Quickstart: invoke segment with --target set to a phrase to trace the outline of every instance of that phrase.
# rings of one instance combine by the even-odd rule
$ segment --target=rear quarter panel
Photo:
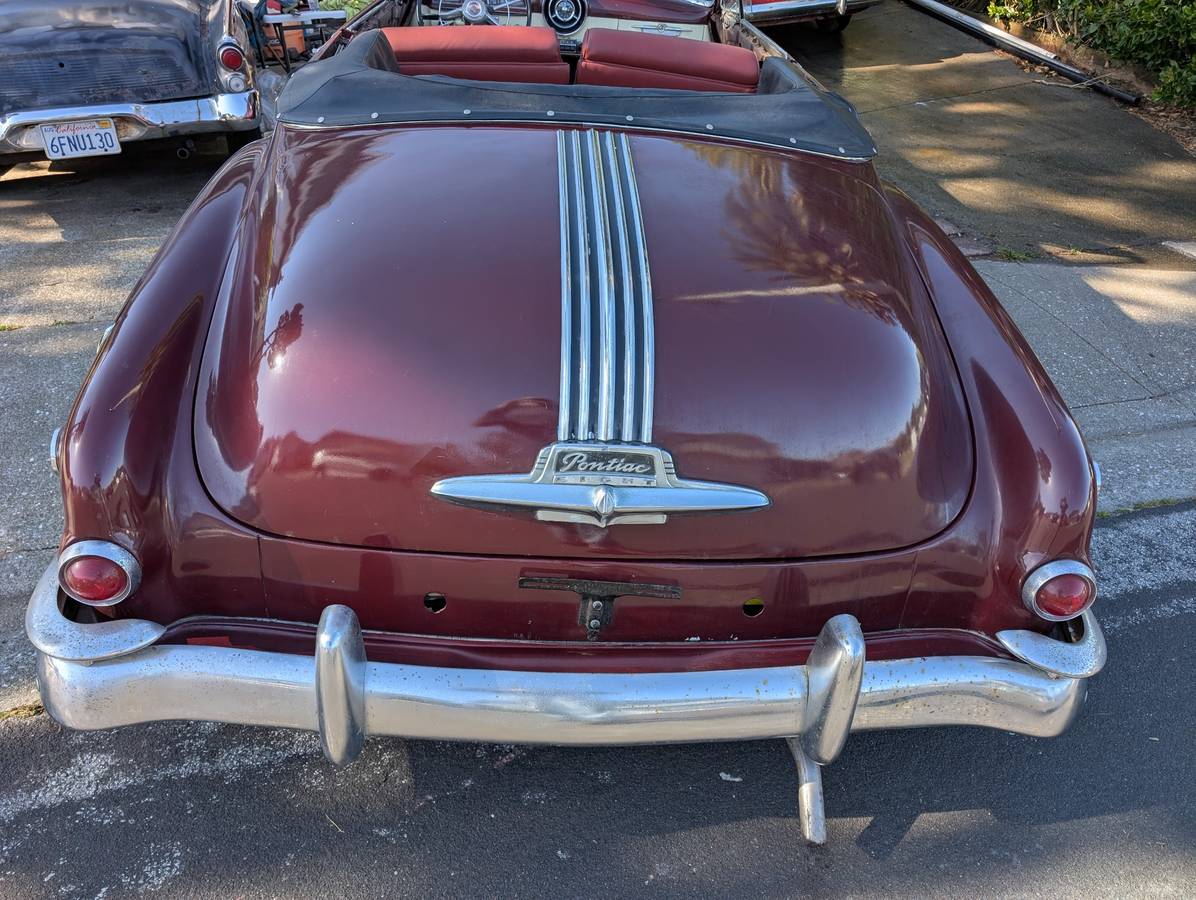
[[[59,460],[66,518],[63,545],[89,538],[118,541],[137,555],[144,573],[141,589],[110,614],[169,622],[203,608],[232,615],[263,615],[256,536],[233,524],[211,504],[196,478],[190,422],[195,376],[207,327],[247,199],[254,186],[255,162],[265,147],[253,145],[234,157],[210,182],[188,210],[136,286],[93,363],[64,427]]]
[[[970,627],[987,632],[1014,626],[1045,630],[1047,625],[1020,606],[1020,586],[1027,573],[1050,558],[1067,557],[1089,563],[1089,543],[1096,510],[1095,480],[1085,443],[1061,395],[1004,308],[961,252],[911,199],[890,185],[885,188],[898,227],[904,232],[952,348],[971,413],[977,457],[976,480],[969,510],[953,531],[952,540],[921,556],[916,580],[928,589],[912,592],[902,623],[933,622],[946,626],[959,622],[960,610],[944,604],[945,593],[932,587],[959,584],[967,568],[968,547],[984,554],[987,571],[972,588],[980,595],[967,617]],[[960,541],[957,553],[950,553],[952,541]]]

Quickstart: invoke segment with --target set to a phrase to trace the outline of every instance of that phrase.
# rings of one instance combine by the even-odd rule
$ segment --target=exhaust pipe
[[[179,147],[176,151],[176,156],[181,160],[186,160],[190,158],[192,154],[191,150],[186,147]]]

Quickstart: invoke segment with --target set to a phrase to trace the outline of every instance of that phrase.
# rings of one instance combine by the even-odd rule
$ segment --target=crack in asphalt
[[[20,554],[37,553],[58,550],[58,544],[41,547],[21,547],[0,549],[0,561],[5,561],[8,557]]]

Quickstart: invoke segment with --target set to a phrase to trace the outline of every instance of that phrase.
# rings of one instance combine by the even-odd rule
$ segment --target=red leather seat
[[[741,47],[674,37],[608,29],[594,28],[587,31],[583,40],[576,78],[578,84],[733,92],[755,92],[759,78],[759,65],[753,52]]]
[[[381,29],[392,47],[400,73],[410,75],[441,75],[465,79],[493,81],[569,84],[570,67],[561,59],[556,32],[546,27],[500,26],[428,26],[424,27],[398,27]]]

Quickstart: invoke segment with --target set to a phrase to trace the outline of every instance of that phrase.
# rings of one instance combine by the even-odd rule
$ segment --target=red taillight
[[[1072,574],[1058,575],[1047,581],[1036,593],[1036,602],[1039,608],[1051,615],[1062,618],[1070,618],[1076,616],[1086,608],[1092,593],[1091,585],[1084,577]]]
[[[230,70],[237,70],[241,69],[244,63],[244,57],[241,51],[235,46],[226,46],[219,51],[219,58],[221,65]]]
[[[100,604],[110,602],[119,597],[128,587],[128,577],[122,568],[114,561],[96,556],[84,556],[71,561],[62,569],[60,576],[62,585],[70,595],[81,602]]]
[[[1052,621],[1064,621],[1072,619],[1084,612],[1094,602],[1096,595],[1095,575],[1087,565],[1073,560],[1058,560],[1046,564],[1033,571],[1025,580],[1022,590],[1023,603],[1039,617]]]
[[[99,540],[83,540],[70,545],[64,549],[59,558],[58,578],[60,586],[65,593],[77,601],[92,606],[110,606],[122,601],[138,588],[141,574],[140,565],[132,553],[115,543]]]

